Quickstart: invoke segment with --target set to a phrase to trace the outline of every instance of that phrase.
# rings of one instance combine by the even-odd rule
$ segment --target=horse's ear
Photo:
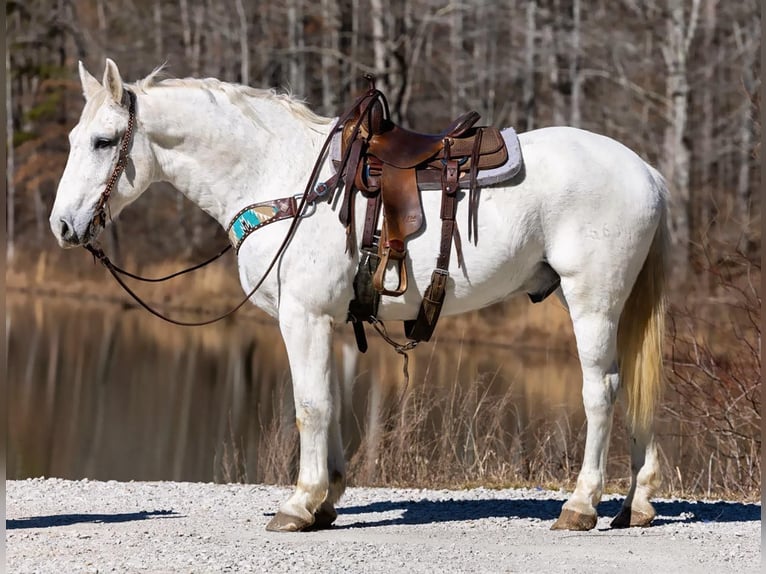
[[[116,64],[111,59],[107,58],[106,61],[106,66],[103,79],[103,85],[107,90],[116,102],[121,103],[123,92],[123,83]]]
[[[88,100],[92,97],[101,86],[96,78],[87,71],[82,61],[79,61],[79,74],[85,99]]]

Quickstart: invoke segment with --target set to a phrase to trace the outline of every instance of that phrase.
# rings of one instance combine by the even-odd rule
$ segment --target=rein
[[[353,135],[358,133],[364,117],[381,92],[372,87],[359,97],[337,122],[326,138],[317,158],[291,222],[288,232],[261,278],[240,302],[222,315],[208,320],[191,322],[177,320],[167,316],[153,308],[139,297],[125,282],[121,275],[145,282],[162,282],[199,269],[213,262],[231,249],[231,244],[214,256],[199,264],[160,278],[145,278],[122,269],[113,263],[100,247],[95,246],[88,242],[82,246],[111,273],[117,282],[136,303],[155,316],[175,325],[186,326],[202,326],[212,324],[230,316],[240,309],[252,297],[265,281],[280,258],[284,253],[299,224],[306,205],[321,200],[331,201],[349,159],[349,149],[345,154],[335,175],[326,182],[315,184],[331,142],[335,134],[346,121],[361,107],[365,100],[369,100],[355,123]],[[124,89],[128,102],[128,125],[122,139],[116,164],[95,208],[95,214],[88,227],[88,236],[96,226],[105,226],[108,208],[108,200],[128,161],[130,146],[132,142],[136,115],[136,96],[129,89]]]

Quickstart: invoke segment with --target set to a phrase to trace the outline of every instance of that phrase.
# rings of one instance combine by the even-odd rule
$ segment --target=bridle
[[[355,122],[353,134],[355,138],[359,130],[364,116],[369,110],[380,92],[372,87],[356,99],[352,105],[338,120],[328,135],[320,151],[297,207],[293,211],[291,224],[285,237],[261,278],[240,302],[227,312],[212,319],[195,322],[180,321],[169,317],[153,308],[139,297],[125,282],[122,275],[144,282],[162,282],[199,269],[218,259],[232,248],[231,243],[215,255],[204,262],[166,276],[157,278],[145,278],[120,268],[111,261],[101,248],[88,241],[82,246],[93,255],[94,259],[103,264],[122,288],[143,308],[159,318],[176,325],[185,326],[203,326],[217,322],[235,313],[252,297],[265,281],[288,246],[302,218],[306,206],[321,201],[331,201],[339,184],[349,158],[349,150],[346,151],[334,176],[324,182],[317,183],[318,176],[334,136],[359,108],[363,111]],[[95,232],[96,226],[105,226],[108,212],[108,201],[129,160],[129,153],[133,139],[136,116],[136,95],[125,87],[123,93],[123,101],[127,98],[128,112],[128,125],[122,137],[118,155],[114,168],[96,205],[94,215],[86,231],[86,238]]]
[[[127,99],[128,106],[128,123],[125,131],[122,136],[117,159],[110,176],[102,193],[95,207],[94,214],[86,231],[86,237],[89,237],[95,230],[96,226],[105,226],[107,219],[107,207],[109,198],[116,184],[124,170],[129,159],[129,153],[133,138],[136,114],[136,97],[134,93],[127,89],[123,89],[123,100]]]

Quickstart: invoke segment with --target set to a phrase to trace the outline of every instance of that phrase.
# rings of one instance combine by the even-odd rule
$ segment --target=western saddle
[[[354,281],[355,297],[349,307],[349,319],[353,324],[358,346],[363,353],[367,347],[362,321],[375,322],[380,295],[402,296],[408,288],[406,264],[407,240],[423,227],[424,216],[420,195],[422,188],[439,186],[442,194],[440,218],[442,222],[440,249],[430,283],[425,292],[417,318],[405,323],[405,334],[412,342],[428,341],[433,333],[443,305],[448,276],[451,251],[454,241],[459,267],[463,266],[461,239],[455,218],[460,187],[469,189],[468,239],[477,242],[478,189],[476,182],[478,170],[495,168],[507,162],[508,154],[501,132],[495,127],[475,127],[480,116],[475,110],[462,115],[439,134],[422,134],[404,129],[391,121],[386,97],[375,87],[372,76],[365,76],[371,85],[366,94],[357,100],[351,119],[343,124],[341,139],[341,157],[333,183],[345,182],[339,216],[347,231],[349,251],[355,248],[354,200],[358,190],[367,200],[359,266]],[[385,279],[391,263],[397,275],[396,288],[387,287]],[[377,230],[381,207],[383,211],[382,228]]]

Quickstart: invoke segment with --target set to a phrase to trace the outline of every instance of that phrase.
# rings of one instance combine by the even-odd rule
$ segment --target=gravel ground
[[[609,518],[617,512],[621,500],[610,496],[599,506],[601,517],[595,530],[585,533],[549,531],[567,493],[537,489],[477,489],[457,491],[437,490],[350,488],[342,499],[336,524],[331,530],[294,534],[266,533],[265,523],[290,491],[285,488],[257,485],[222,485],[191,483],[66,481],[57,478],[7,482],[6,556],[8,572],[65,573],[88,572],[290,572],[386,572],[546,572],[621,572],[698,572],[707,574],[760,572],[760,504],[658,499],[656,524],[648,529],[609,530]]]

